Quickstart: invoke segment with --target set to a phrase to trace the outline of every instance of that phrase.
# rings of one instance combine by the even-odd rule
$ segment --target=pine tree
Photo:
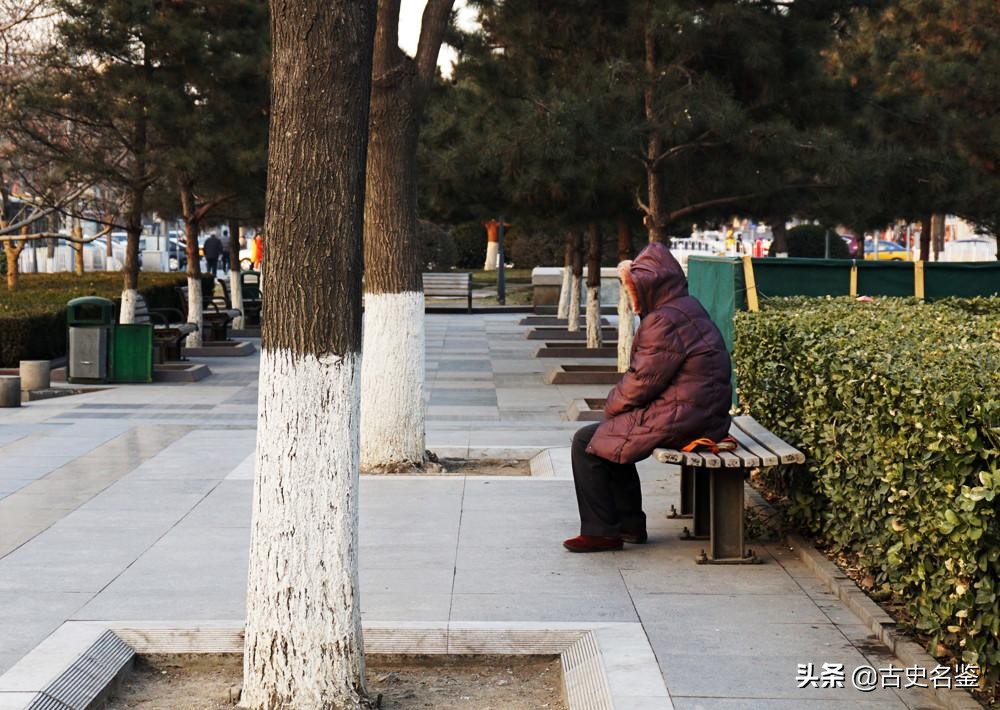
[[[291,0],[273,3],[273,107],[269,151],[266,232],[270,241],[260,373],[260,407],[247,602],[242,706],[254,710],[374,707],[365,690],[358,575],[359,400],[361,357],[361,279],[363,214],[372,53],[376,11],[374,0]]]
[[[365,215],[365,318],[362,387],[362,466],[366,469],[422,465],[425,457],[424,348],[424,301],[417,235],[417,143],[425,101],[436,72],[437,57],[449,23],[453,0],[428,0],[424,10],[416,57],[409,57],[398,46],[400,0],[379,0],[378,28],[375,41]]]

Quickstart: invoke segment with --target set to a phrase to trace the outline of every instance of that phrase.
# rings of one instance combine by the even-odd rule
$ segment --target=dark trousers
[[[224,274],[228,274],[230,267],[230,258],[228,252],[223,252],[220,258],[220,264]]]
[[[206,257],[207,271],[209,273],[214,277],[217,275],[218,263],[218,257],[214,258],[210,258]]]
[[[635,464],[619,464],[585,452],[587,447],[599,425],[593,424],[582,428],[575,433],[572,444],[572,467],[581,522],[581,535],[615,537],[623,532],[636,533],[646,530],[646,517],[642,510],[641,486]]]

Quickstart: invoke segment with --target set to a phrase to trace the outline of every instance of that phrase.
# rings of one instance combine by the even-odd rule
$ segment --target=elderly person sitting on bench
[[[640,483],[635,463],[651,455],[657,447],[692,449],[703,445],[713,449],[730,447],[731,362],[721,334],[699,302],[688,294],[686,278],[680,265],[663,243],[651,243],[633,260],[620,263],[619,274],[641,322],[631,352],[629,368],[607,398],[604,410],[605,421],[577,430],[572,442],[572,466],[581,521],[581,534],[562,543],[571,552],[596,552],[622,549],[623,542],[638,544],[647,541],[646,520],[642,507]]]

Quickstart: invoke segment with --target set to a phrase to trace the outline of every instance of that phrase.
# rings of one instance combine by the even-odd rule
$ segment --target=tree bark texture
[[[634,314],[629,296],[624,284],[620,284],[617,311],[618,322],[617,345],[617,371],[623,373],[629,369],[632,344],[634,340],[635,331]]]
[[[197,325],[197,329],[186,337],[186,347],[201,347],[203,340],[203,313],[199,242],[200,230],[200,220],[196,208],[192,182],[181,180],[178,184],[185,232],[187,263],[186,269],[188,288],[188,305],[187,322]]]
[[[631,233],[627,217],[623,214],[619,214],[617,221],[617,243],[618,261],[621,262],[632,258],[632,252]]]
[[[497,270],[498,266],[499,246],[498,240],[499,236],[499,221],[495,220],[491,220],[483,224],[487,234],[487,247],[486,256],[484,264],[484,271],[490,271]]]
[[[660,242],[669,246],[669,238],[666,232],[666,223],[667,213],[665,201],[665,191],[664,176],[658,164],[658,160],[663,148],[662,138],[655,126],[656,122],[655,93],[654,86],[657,74],[657,61],[656,42],[651,20],[647,18],[647,23],[644,29],[645,70],[644,111],[649,133],[647,140],[646,168],[647,182],[647,212],[645,220],[649,235],[649,242]]]
[[[362,368],[361,452],[362,468],[386,468],[422,464],[425,456],[425,402],[424,298],[416,230],[416,159],[420,120],[448,20],[453,0],[428,0],[423,14],[416,58],[411,58],[398,47],[400,0],[379,0],[373,59],[364,229],[365,303],[364,357]]]
[[[588,226],[588,263],[587,286],[586,319],[587,348],[598,348],[602,346],[600,304],[601,266],[602,247],[600,232],[596,223],[591,222]]]
[[[932,221],[932,225],[931,234],[933,247],[934,259],[936,262],[941,260],[940,256],[944,249],[945,221],[945,214],[934,214]]]
[[[919,260],[926,262],[929,260],[930,252],[932,223],[932,215],[926,213],[921,220],[921,229],[919,245]]]
[[[22,239],[17,241],[12,240],[3,242],[3,246],[6,259],[6,284],[8,291],[16,291],[19,283],[19,258],[26,245],[26,240]],[[27,225],[21,229],[22,235],[26,235],[29,230]],[[0,224],[0,226],[7,226],[4,224]]]
[[[787,221],[784,215],[772,220],[771,230],[775,255],[788,253],[788,247],[786,223]]]
[[[583,251],[582,233],[575,229],[572,234],[572,271],[567,328],[571,332],[579,331],[580,299],[581,291]]]
[[[263,324],[257,450],[248,586],[242,706],[256,710],[372,707],[365,688],[357,561],[362,238],[372,45],[376,12],[374,0],[277,0],[271,4],[273,79],[265,230],[268,236],[268,283],[263,292],[266,319]]]
[[[74,271],[76,276],[82,276],[85,274],[84,251],[84,244],[80,241],[82,238],[82,229],[80,228],[78,220],[73,220],[77,223],[72,227],[72,236],[75,241],[71,241],[70,245],[74,252]]]
[[[233,328],[242,329],[245,323],[244,309],[240,279],[241,267],[239,259],[240,241],[240,229],[238,220],[230,219],[228,223],[229,235],[229,261],[230,265],[229,278],[231,301],[231,306],[242,314],[234,319]]]
[[[573,238],[572,233],[567,232],[565,236],[564,263],[562,274],[562,280],[558,305],[557,310],[557,318],[564,319],[568,318],[570,294],[572,280],[573,246]]]

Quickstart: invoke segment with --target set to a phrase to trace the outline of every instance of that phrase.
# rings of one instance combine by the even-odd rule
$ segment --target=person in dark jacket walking
[[[633,262],[621,262],[618,272],[641,322],[631,350],[630,367],[609,394],[604,407],[605,421],[577,430],[572,443],[572,466],[581,521],[581,534],[562,543],[571,552],[592,552],[622,549],[622,542],[643,543],[648,539],[636,463],[652,454],[655,447],[682,448],[701,438],[721,443],[727,437],[730,425],[731,362],[721,334],[699,302],[688,294],[687,282],[681,266],[662,243],[650,243]]]
[[[206,240],[203,246],[203,250],[207,266],[207,270],[213,277],[217,277],[218,262],[220,257],[223,252],[223,246],[221,241],[213,231]]]

